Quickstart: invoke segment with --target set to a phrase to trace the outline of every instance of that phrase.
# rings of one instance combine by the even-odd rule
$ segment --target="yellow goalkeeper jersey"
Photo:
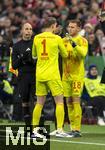
[[[58,80],[60,79],[60,75],[59,71],[58,60],[59,53],[60,53],[62,57],[67,57],[68,55],[67,51],[64,45],[63,41],[61,37],[50,32],[43,32],[43,33],[36,35],[34,38],[32,53],[32,56],[35,57],[37,56],[37,60],[36,73],[36,80],[41,81]]]
[[[84,65],[84,59],[87,53],[88,49],[88,44],[87,40],[83,37],[79,35],[76,35],[78,36],[72,38],[72,40],[78,45],[74,48],[73,48],[69,41],[66,38],[66,36],[63,40],[68,53],[68,58],[64,59],[63,62],[63,76],[62,78],[63,80],[80,79],[80,80],[84,78],[84,70],[85,72]]]

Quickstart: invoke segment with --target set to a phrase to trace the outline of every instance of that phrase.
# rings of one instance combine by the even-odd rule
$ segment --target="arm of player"
[[[58,43],[59,41],[59,46],[58,46],[60,51],[60,55],[64,58],[68,57],[68,53],[64,45],[63,40],[60,36],[58,40],[59,40]]]
[[[36,49],[35,43],[36,39],[36,37],[35,37],[33,42],[32,51],[32,58],[35,59],[36,59],[37,54]]]
[[[81,38],[81,41],[80,45],[75,44],[77,45],[74,47],[74,51],[75,49],[79,55],[83,57],[85,57],[87,55],[88,49],[88,44],[87,40],[83,38],[82,40]]]

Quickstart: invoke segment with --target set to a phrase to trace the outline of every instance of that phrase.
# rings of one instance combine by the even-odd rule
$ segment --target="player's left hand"
[[[76,47],[77,46],[75,42],[73,40],[71,36],[67,33],[66,34],[66,39],[71,43],[72,47]]]

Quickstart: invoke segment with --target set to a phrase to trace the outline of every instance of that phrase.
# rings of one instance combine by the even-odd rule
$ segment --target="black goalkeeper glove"
[[[26,64],[26,63],[31,61],[32,60],[31,57],[31,49],[30,51],[26,51],[23,53],[19,55],[18,54],[18,58],[24,63],[22,64]]]
[[[66,34],[66,38],[71,44],[73,48],[77,46],[77,44],[73,41],[71,36],[67,33]]]

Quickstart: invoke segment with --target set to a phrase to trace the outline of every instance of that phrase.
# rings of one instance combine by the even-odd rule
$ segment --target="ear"
[[[54,24],[52,24],[51,27],[52,30],[54,28]]]
[[[34,32],[32,30],[32,36],[34,36]]]
[[[54,34],[54,25],[53,23],[50,27],[50,28]]]
[[[20,33],[22,36],[23,33],[23,29],[21,29]]]
[[[78,33],[79,31],[80,33],[81,27],[78,27],[77,31],[78,29]]]
[[[66,29],[68,33],[69,31],[69,27],[67,25]]]

